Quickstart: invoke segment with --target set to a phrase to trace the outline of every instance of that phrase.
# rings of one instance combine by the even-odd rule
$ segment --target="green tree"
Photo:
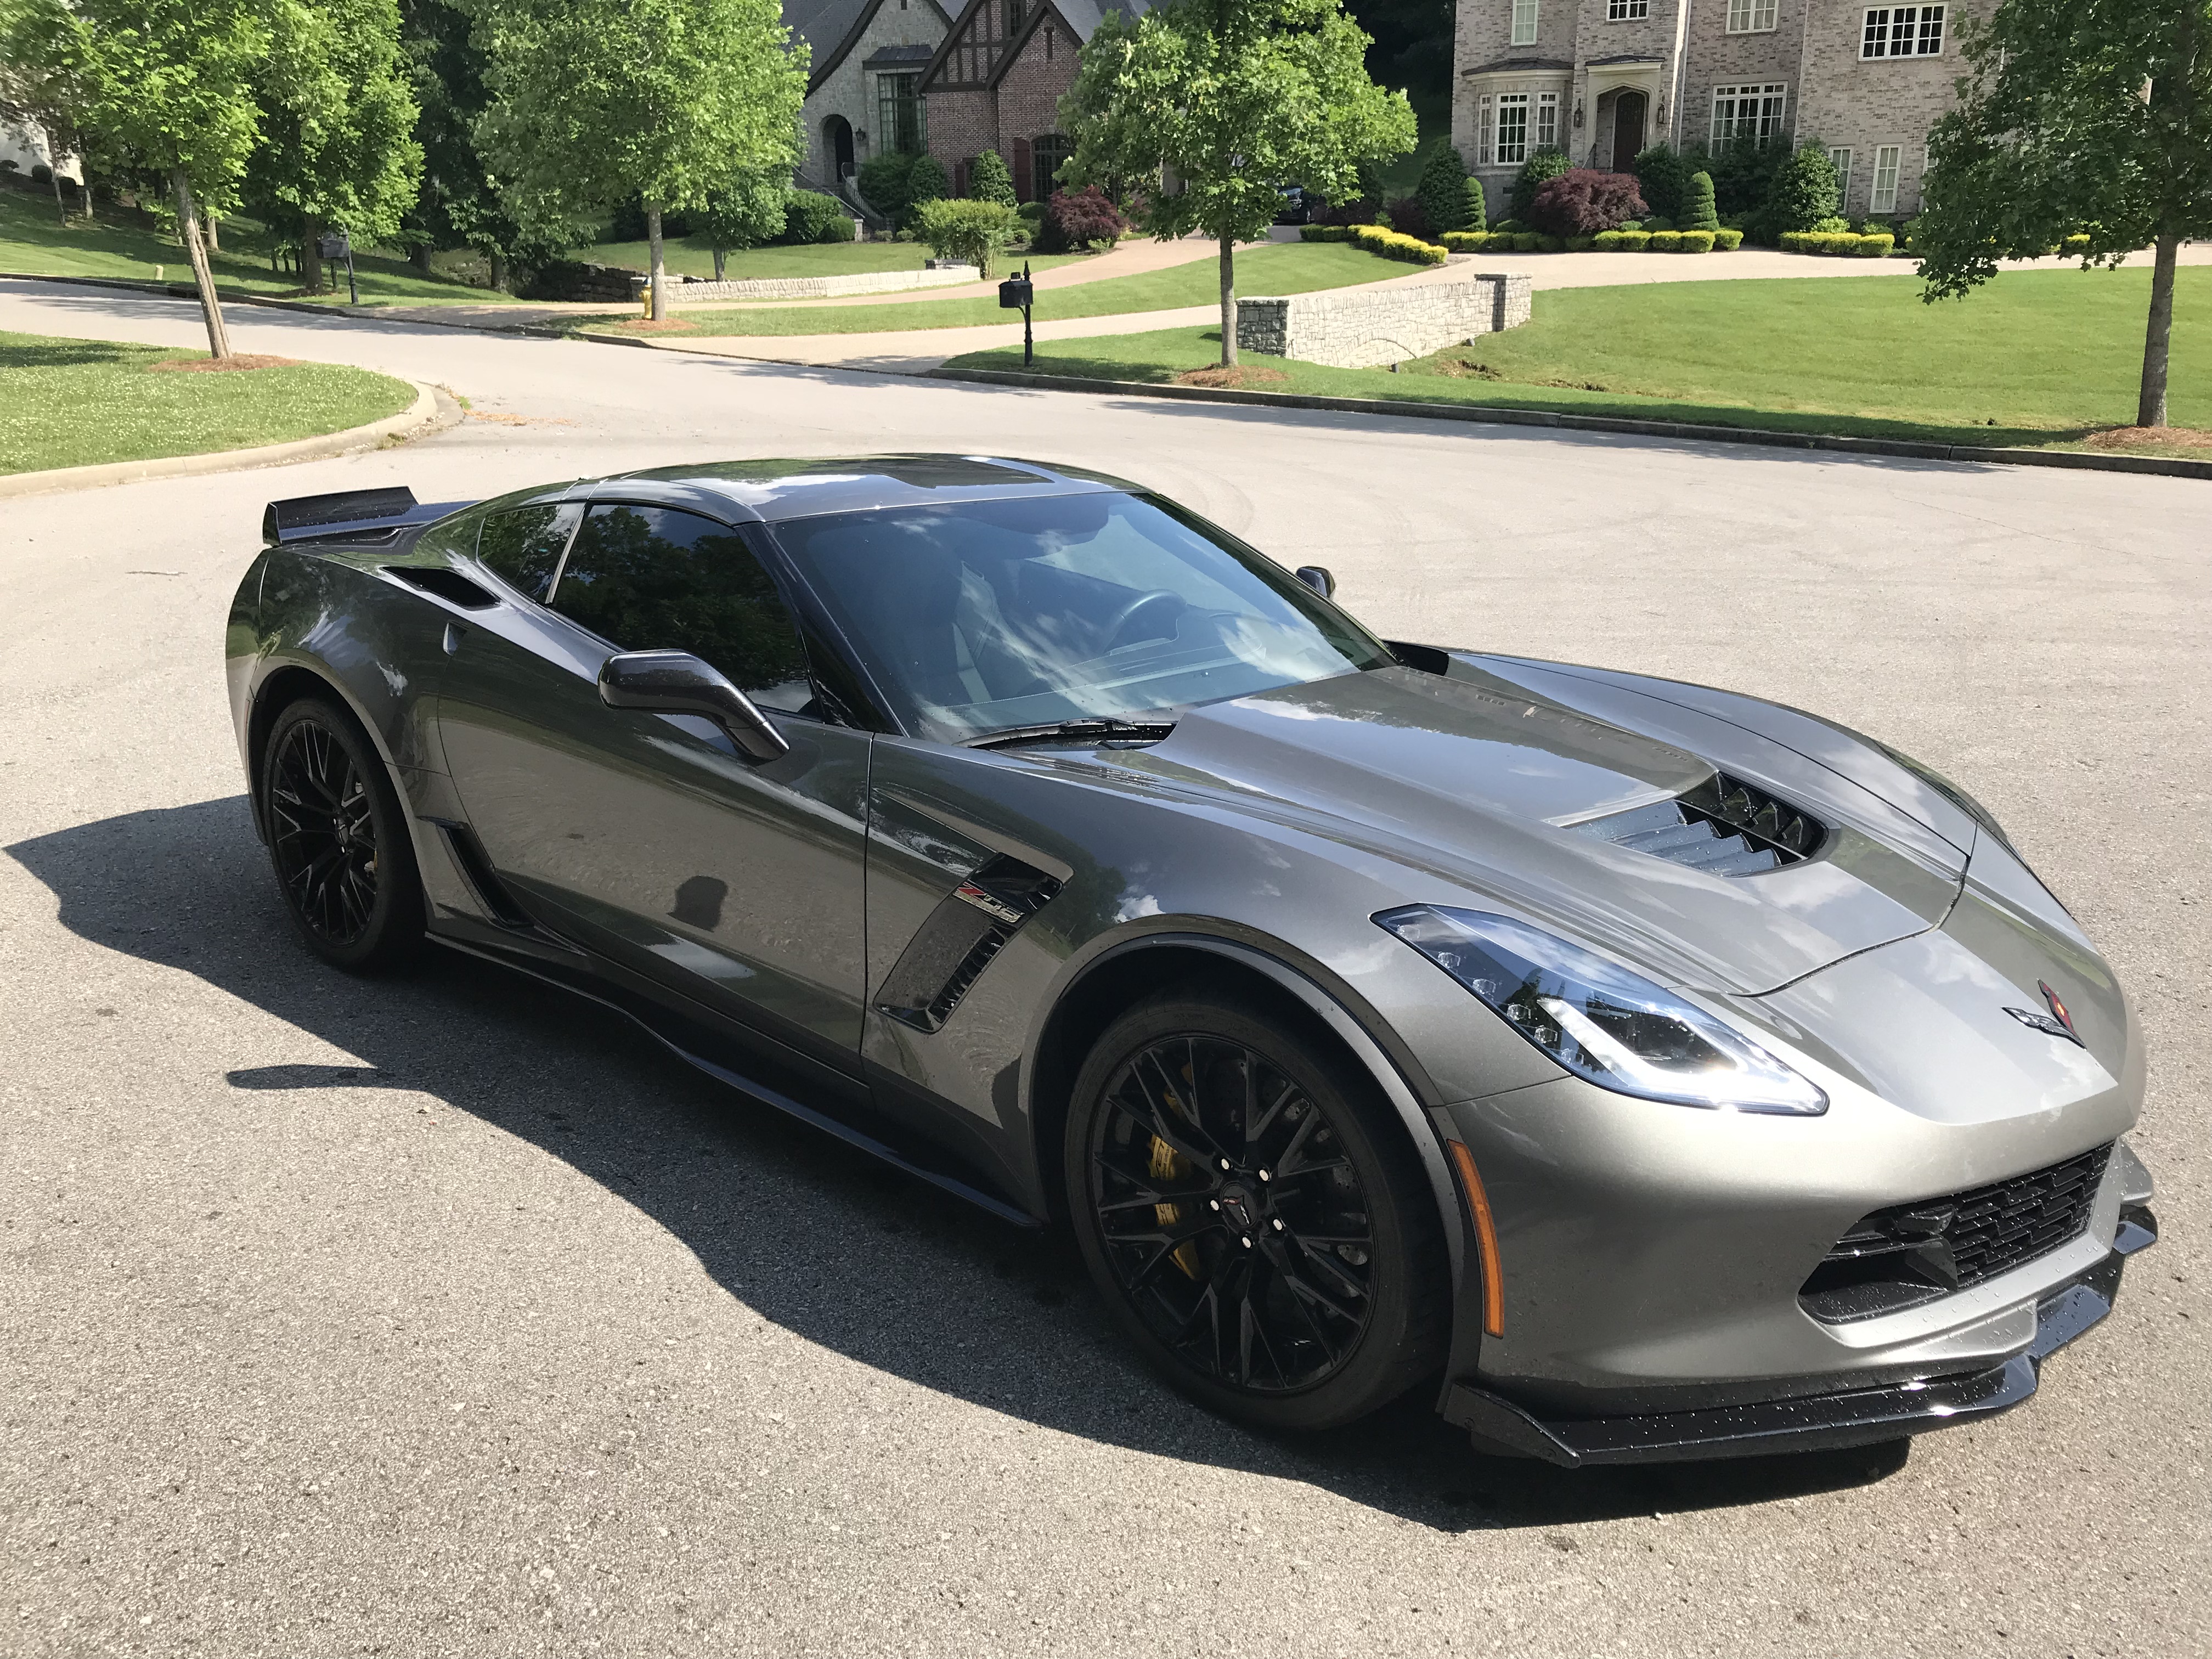
[[[89,164],[95,157],[106,170],[159,176],[175,201],[179,234],[198,289],[211,356],[232,355],[202,232],[201,204],[223,209],[234,205],[240,180],[258,137],[259,112],[252,88],[270,45],[259,0],[9,0],[0,18],[6,63],[38,73],[73,112]]]
[[[915,216],[925,203],[947,198],[951,192],[951,179],[945,169],[933,156],[925,154],[915,156],[908,170],[905,181],[905,204],[899,216],[902,226],[912,227],[918,222]]]
[[[1911,234],[1927,301],[1960,296],[1996,275],[1998,258],[2045,253],[2071,233],[2090,236],[2084,264],[2113,266],[2148,243],[2154,250],[2152,285],[2139,389],[2138,426],[2166,425],[2175,264],[2180,241],[2212,236],[2212,0],[2006,0],[1985,25],[1966,31],[1960,102],[1930,133],[1923,212]]]
[[[1465,222],[1467,205],[1465,185],[1468,174],[1458,151],[1448,141],[1436,143],[1422,167],[1414,192],[1435,234],[1468,228]]]
[[[1764,204],[1754,218],[1759,240],[1775,243],[1784,233],[1809,230],[1821,221],[1838,216],[1840,199],[1838,175],[1826,147],[1814,139],[1808,141],[1782,159],[1767,189]]]
[[[793,192],[788,168],[778,167],[739,175],[712,191],[704,206],[690,215],[695,229],[709,238],[714,263],[714,280],[725,280],[726,254],[730,250],[749,248],[775,240],[783,231]]]
[[[316,238],[329,226],[341,227],[362,246],[397,240],[404,215],[416,204],[423,155],[413,134],[418,115],[411,67],[400,44],[397,0],[261,0],[270,30],[270,48],[257,77],[262,143],[247,164],[243,192],[246,204],[270,222],[298,234],[303,283],[311,294],[324,291],[323,264],[316,253]]]
[[[1415,119],[1402,92],[1387,93],[1369,77],[1363,59],[1369,39],[1333,0],[1173,0],[1133,22],[1110,12],[1083,49],[1076,84],[1060,104],[1060,123],[1077,146],[1061,181],[1071,186],[1162,178],[1164,183],[1149,207],[1147,228],[1165,240],[1202,228],[1218,241],[1223,365],[1237,362],[1234,244],[1265,234],[1279,208],[1283,186],[1296,184],[1334,201],[1357,188],[1358,161],[1409,151],[1416,140]]]
[[[633,195],[644,200],[651,254],[653,316],[666,317],[662,213],[703,208],[716,191],[799,159],[798,114],[806,84],[807,48],[792,42],[775,0],[470,0],[477,9],[477,40],[487,53],[485,83],[492,99],[476,134],[510,211],[527,230],[564,240]]]
[[[1694,230],[1715,230],[1720,228],[1713,182],[1709,173],[1701,171],[1691,174],[1682,197],[1678,224],[1680,228]]]
[[[404,216],[400,236],[419,264],[427,266],[429,249],[471,248],[485,256],[495,289],[506,287],[508,262],[519,256],[550,253],[554,249],[533,245],[506,211],[477,149],[473,131],[488,102],[483,82],[484,54],[473,40],[469,15],[448,0],[399,0],[402,47],[408,58],[419,112],[414,136],[423,155],[422,186],[416,204]]]
[[[936,198],[918,204],[914,215],[916,232],[939,259],[954,259],[977,266],[981,276],[987,280],[992,274],[993,261],[1024,227],[1014,206],[990,200]]]
[[[1686,212],[1686,196],[1692,164],[1672,146],[1662,143],[1648,147],[1636,155],[1632,167],[1638,183],[1638,191],[1651,213],[1682,224]]]
[[[1000,203],[1011,209],[1017,206],[1017,199],[1011,172],[1003,158],[994,149],[985,149],[975,157],[969,170],[969,196],[975,200]],[[1040,196],[1050,193],[1041,190]]]
[[[89,173],[70,105],[75,91],[61,66],[20,60],[9,51],[7,42],[16,9],[9,0],[0,0],[0,124],[27,130],[36,127],[44,136],[50,161],[49,179],[59,220],[64,228],[70,222],[58,164],[64,155],[76,155],[85,174]],[[92,216],[88,176],[80,179],[87,221]]]
[[[1511,186],[1510,199],[1510,217],[1519,225],[1528,226],[1536,194],[1543,184],[1569,170],[1569,159],[1564,151],[1551,146],[1533,150],[1521,167]]]

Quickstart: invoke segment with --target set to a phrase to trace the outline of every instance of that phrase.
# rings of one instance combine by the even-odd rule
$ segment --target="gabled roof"
[[[885,0],[783,0],[783,21],[794,34],[806,42],[811,49],[809,96],[847,59]],[[952,20],[938,0],[921,0],[950,31]]]
[[[1154,0],[1038,0],[1028,7],[1021,28],[998,60],[986,84],[995,87],[1048,15],[1054,17],[1075,37],[1079,46],[1086,44],[1109,12],[1118,12],[1126,19],[1137,19],[1151,9]],[[970,19],[981,6],[1003,4],[1006,0],[967,0],[933,56],[922,83],[925,89],[938,78],[945,60]]]

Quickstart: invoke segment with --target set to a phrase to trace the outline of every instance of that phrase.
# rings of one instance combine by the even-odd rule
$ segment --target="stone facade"
[[[1853,216],[1917,212],[1928,130],[1953,104],[1952,82],[1963,70],[1956,33],[1965,18],[1986,16],[1997,0],[1952,0],[1939,8],[1870,6],[1863,0],[1457,0],[1452,139],[1499,215],[1519,164],[1549,135],[1577,167],[1625,167],[1638,148],[1663,141],[1691,153],[1733,142],[1814,143],[1850,152],[1844,211]],[[1892,21],[1911,10],[1914,33],[1936,9],[1943,12],[1940,52],[1867,59],[1861,53],[1871,12]]]
[[[933,0],[786,0],[785,21],[811,48],[811,79],[800,119],[808,150],[797,172],[801,187],[836,194],[839,159],[847,154],[854,170],[897,137],[879,131],[884,76],[921,74],[951,26],[950,15]]]
[[[1239,349],[1335,367],[1357,368],[1415,359],[1485,334],[1527,323],[1531,314],[1530,278],[1522,273],[1473,273],[1456,280],[1399,287],[1238,300],[1236,335]]]

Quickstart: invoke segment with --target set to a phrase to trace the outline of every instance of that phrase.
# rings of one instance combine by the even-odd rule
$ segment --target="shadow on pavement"
[[[1142,1369],[1113,1335],[1071,1246],[1008,1226],[696,1074],[617,1015],[479,960],[440,951],[401,980],[358,981],[319,964],[292,936],[240,796],[119,816],[16,843],[5,850],[57,896],[61,924],[84,939],[201,979],[356,1055],[362,1064],[257,1065],[226,1073],[244,1092],[388,1086],[422,1091],[535,1145],[653,1218],[686,1245],[720,1286],[794,1334],[893,1375],[1056,1431],[1144,1452],[1298,1481],[1443,1531],[1534,1527],[1786,1499],[1870,1483],[1903,1467],[1906,1443],[1850,1451],[1585,1473],[1480,1455],[1431,1413],[1426,1389],[1362,1424],[1310,1438],[1271,1438],[1231,1425],[1191,1406]]]

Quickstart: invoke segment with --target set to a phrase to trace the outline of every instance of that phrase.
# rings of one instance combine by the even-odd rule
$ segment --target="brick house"
[[[800,186],[842,195],[840,183],[873,155],[900,149],[919,154],[927,145],[920,80],[952,21],[938,0],[785,0],[785,23],[811,48],[810,82],[800,118],[809,149],[797,172]]]
[[[1052,176],[1072,152],[1072,143],[1059,130],[1057,104],[1075,82],[1079,51],[1109,10],[1136,17],[1149,8],[1146,0],[968,0],[930,62],[921,84],[927,110],[927,149],[951,174],[956,193],[965,193],[968,164],[984,149],[994,149],[1008,162],[1018,199],[1024,203],[1050,193]]]
[[[1954,33],[1962,18],[1986,16],[1996,0],[1948,0],[1946,4],[1869,5],[1862,0],[1457,0],[1452,141],[1495,204],[1531,150],[1555,144],[1578,166],[1626,172],[1639,149],[1662,141],[1690,152],[1741,144],[1820,143],[1837,160],[1846,216],[1917,212],[1929,127],[1954,105],[1953,82],[1964,70]]]

